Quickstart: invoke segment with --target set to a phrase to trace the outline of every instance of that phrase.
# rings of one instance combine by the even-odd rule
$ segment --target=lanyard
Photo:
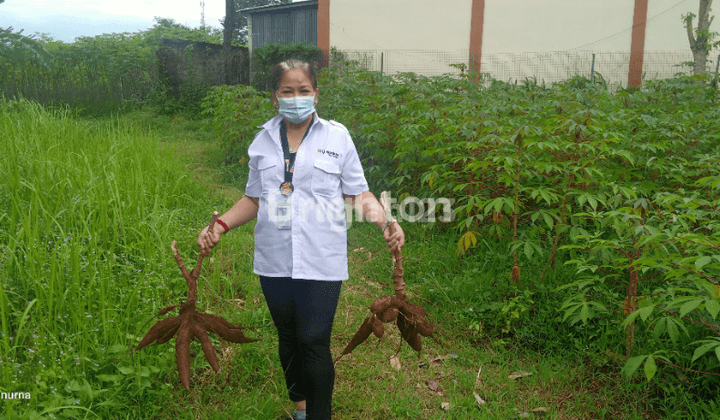
[[[283,152],[284,174],[284,181],[281,185],[280,188],[283,192],[286,195],[290,194],[294,189],[292,182],[294,167],[297,151],[294,153],[290,153],[286,126],[283,119],[280,124],[280,130],[281,144]],[[299,144],[306,138],[313,123],[312,120]]]

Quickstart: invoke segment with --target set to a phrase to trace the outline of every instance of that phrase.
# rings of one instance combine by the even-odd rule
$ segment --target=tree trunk
[[[224,21],[223,46],[224,68],[224,78],[225,84],[234,84],[235,78],[233,73],[232,56],[232,43],[235,21],[235,4],[234,0],[225,0],[226,6],[226,13]]]
[[[695,75],[704,73],[706,70],[708,52],[704,48],[694,53],[693,69],[693,73]]]
[[[709,16],[711,5],[713,0],[700,0],[698,15],[698,27],[694,32],[692,22],[695,15],[688,13],[685,17],[687,34],[693,56],[693,73],[697,75],[705,72],[706,68],[707,58],[710,48],[708,34],[709,36],[709,28],[715,16]]]

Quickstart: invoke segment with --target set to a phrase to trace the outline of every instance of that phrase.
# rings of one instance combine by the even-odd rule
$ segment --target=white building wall
[[[414,71],[425,69],[427,73],[440,74],[454,70],[447,63],[467,62],[469,46],[472,0],[330,0],[330,46],[344,51],[371,50],[378,53],[368,53],[363,56],[351,53],[351,58],[364,60],[376,70],[380,70],[380,51],[384,51],[383,56],[383,67],[384,72]],[[422,50],[441,51],[446,54],[422,53],[410,50]]]
[[[483,40],[483,53],[510,53],[564,51],[583,47],[591,43],[593,49],[611,51],[630,50],[631,31],[634,8],[634,0],[487,0],[486,4]]]
[[[486,0],[482,52],[482,69],[500,79],[521,78],[534,72],[539,74],[538,79],[563,79],[579,74],[589,76],[592,66],[592,54],[596,53],[595,71],[617,83],[627,83],[635,0]],[[385,71],[399,61],[414,62],[417,66],[437,69],[437,73],[455,70],[442,63],[432,67],[433,62],[467,62],[471,17],[472,0],[330,0],[330,45],[341,50],[384,50]],[[681,69],[672,65],[692,58],[681,16],[688,12],[698,13],[699,0],[649,0],[645,44],[646,56],[644,70],[649,78],[670,76]],[[417,57],[413,52],[394,53],[390,50],[444,50],[452,57]],[[379,57],[367,55],[379,71]],[[710,28],[720,32],[720,18]],[[711,57],[714,61],[718,53],[713,53]]]
[[[590,76],[593,69],[613,85],[627,84],[635,0],[487,0],[486,4],[483,40],[483,70],[502,80],[521,79],[529,75],[536,75],[539,80],[553,81],[566,79],[575,75]],[[670,77],[683,69],[675,65],[692,58],[681,16],[690,11],[697,13],[699,0],[649,0],[645,39],[645,53],[643,69],[646,79]],[[593,68],[593,52],[596,56]]]
[[[471,0],[330,0],[330,43],[333,48],[354,50],[373,49],[402,50],[414,49],[437,50],[460,50],[469,48]]]
[[[681,16],[689,12],[697,14],[699,6],[699,0],[685,0],[683,3],[678,0],[650,0],[648,7],[648,20],[646,32],[646,43],[645,47],[646,51],[676,51],[678,50],[690,52],[685,28]],[[720,20],[716,20],[711,27],[711,30],[719,31]],[[697,26],[697,18],[692,22]],[[711,15],[715,14],[711,10]]]

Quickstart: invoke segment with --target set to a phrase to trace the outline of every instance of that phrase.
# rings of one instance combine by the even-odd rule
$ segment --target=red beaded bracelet
[[[216,222],[220,225],[225,229],[225,233],[229,231],[230,230],[226,223],[225,223],[221,220],[220,219],[216,219]]]

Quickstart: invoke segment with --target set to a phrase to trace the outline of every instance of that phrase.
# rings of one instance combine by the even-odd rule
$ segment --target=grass
[[[182,300],[187,290],[169,251],[169,239],[177,239],[185,260],[191,264],[197,251],[194,239],[213,209],[222,212],[239,199],[244,183],[242,171],[221,166],[223,154],[202,122],[138,112],[108,120],[75,120],[46,114],[29,104],[2,120],[4,154],[0,166],[0,264],[2,335],[2,391],[32,391],[32,401],[4,401],[6,418],[211,419],[271,419],[287,417],[291,408],[277,354],[277,338],[256,276],[252,274],[253,226],[252,222],[226,236],[205,262],[198,289],[198,310],[219,314],[234,323],[255,327],[247,335],[263,339],[258,343],[231,345],[213,339],[220,356],[222,371],[216,376],[203,357],[198,342],[193,343],[193,390],[189,395],[177,380],[173,343],[152,346],[130,356],[126,350],[146,332],[152,316],[162,307]],[[679,404],[663,401],[663,389],[625,380],[611,348],[582,329],[566,326],[557,310],[560,300],[551,290],[569,274],[558,268],[542,286],[528,281],[541,267],[523,267],[524,281],[533,286],[522,290],[510,287],[507,245],[486,240],[484,248],[461,259],[455,255],[455,239],[419,224],[403,224],[409,241],[403,251],[409,296],[433,301],[419,300],[439,328],[442,345],[426,339],[419,355],[400,343],[398,332],[393,326],[379,345],[372,338],[337,363],[334,411],[337,419],[412,419],[419,418],[480,419],[516,418],[526,412],[530,418],[577,419],[628,419],[687,418]],[[392,263],[379,230],[366,223],[354,223],[349,232],[350,280],[344,283],[332,338],[332,354],[338,355],[369,312],[367,306],[378,296],[391,293]],[[402,368],[393,369],[389,359],[397,352]],[[507,378],[518,371],[532,374],[518,379]],[[479,409],[474,393],[487,402]],[[700,408],[694,418],[704,418]]]
[[[196,231],[193,203],[203,200],[204,190],[187,176],[182,160],[136,126],[116,118],[101,121],[77,120],[66,111],[49,112],[29,102],[2,102],[0,116],[3,152],[0,161],[0,315],[2,392],[30,392],[34,398],[24,404],[26,417],[84,412],[93,415],[100,401],[118,403],[117,392],[140,393],[149,387],[149,366],[158,369],[170,363],[140,354],[133,360],[146,368],[138,370],[126,359],[114,367],[107,364],[126,351],[148,312],[157,311],[164,302],[176,300],[185,295],[167,248],[171,236],[180,239]],[[6,413],[23,404],[18,400],[4,400]]]

